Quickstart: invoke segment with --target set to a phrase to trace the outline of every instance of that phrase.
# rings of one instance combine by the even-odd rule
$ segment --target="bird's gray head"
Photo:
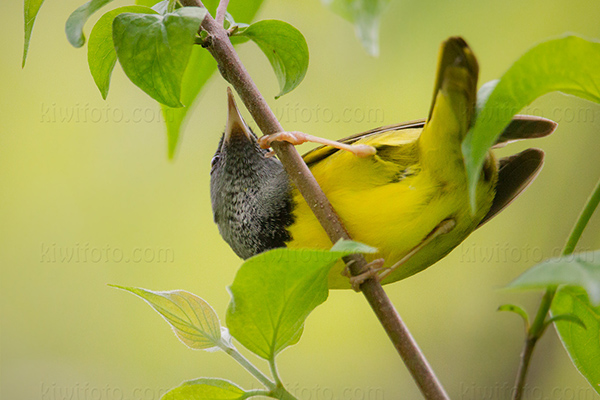
[[[214,219],[218,226],[221,235],[238,256],[245,259],[269,249],[284,246],[291,238],[286,228],[293,222],[291,188],[288,177],[279,161],[273,157],[266,157],[267,151],[260,148],[255,135],[242,118],[230,89],[228,87],[228,117],[225,129],[216,152],[211,162],[211,198]]]

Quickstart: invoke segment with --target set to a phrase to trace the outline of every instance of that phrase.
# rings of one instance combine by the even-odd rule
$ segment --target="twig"
[[[380,284],[376,279],[367,279],[360,287],[362,291],[417,384],[426,399],[449,399],[447,395],[424,356]],[[279,122],[238,57],[230,42],[226,31],[207,13],[201,27],[212,37],[211,43],[207,48],[218,63],[220,71],[224,77],[235,89],[260,129],[266,135],[284,131]],[[338,216],[294,146],[286,142],[275,142],[272,147],[280,160],[291,179],[302,195],[333,243],[340,239],[351,239]],[[351,275],[358,275],[365,271],[367,263],[361,254],[347,256],[344,261],[349,264]],[[200,6],[200,0],[182,0],[185,6]]]
[[[543,334],[547,325],[547,316],[550,311],[551,305],[557,291],[557,287],[549,287],[546,291],[543,297],[535,319],[530,328],[521,355],[521,359],[515,384],[515,388],[513,400],[521,400],[523,393],[527,374],[531,359],[536,343]],[[584,230],[600,202],[600,179],[594,190],[588,199],[577,221],[570,234],[561,255],[566,256],[572,254]]]
[[[228,6],[229,0],[221,0],[217,9],[216,14],[216,22],[221,26],[223,25]]]

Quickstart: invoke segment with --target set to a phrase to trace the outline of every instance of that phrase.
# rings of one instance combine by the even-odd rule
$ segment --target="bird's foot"
[[[307,142],[311,142],[326,145],[350,152],[359,157],[367,157],[376,154],[376,149],[372,146],[359,144],[355,145],[350,145],[307,134],[299,131],[287,131],[263,136],[257,141],[262,149],[268,149],[273,141],[285,141],[295,145],[299,145]]]
[[[354,276],[350,275],[348,264],[343,272],[343,275],[348,276],[351,285],[354,291],[360,292],[360,285],[369,279],[373,278],[379,280],[379,271],[383,270],[384,259],[377,259],[366,265],[366,270],[358,275]]]

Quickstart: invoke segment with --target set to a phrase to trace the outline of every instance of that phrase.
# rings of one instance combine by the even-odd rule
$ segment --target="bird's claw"
[[[318,143],[340,149],[341,150],[348,151],[359,157],[368,157],[376,154],[377,150],[373,146],[361,144],[355,144],[351,145],[344,143],[338,142],[296,131],[287,131],[263,136],[258,140],[259,146],[264,149],[268,149],[273,141],[285,141],[290,143],[293,145],[299,145],[308,142]]]
[[[299,145],[304,143],[308,141],[308,135],[298,131],[285,131],[263,136],[257,140],[261,148],[268,149],[273,141],[285,141],[290,143],[293,145]]]
[[[343,272],[343,274],[349,277],[349,280],[353,290],[357,292],[361,292],[360,285],[370,278],[380,280],[379,270],[380,271],[383,269],[384,259],[377,259],[366,265],[366,269],[361,273],[359,275],[353,276],[350,274],[348,264],[355,262],[352,261],[346,265],[346,267]]]

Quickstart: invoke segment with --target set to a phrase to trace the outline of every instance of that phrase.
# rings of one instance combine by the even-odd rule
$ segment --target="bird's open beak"
[[[236,137],[251,139],[253,135],[243,119],[236,104],[234,96],[230,88],[228,86],[227,90],[228,98],[228,116],[224,135],[224,141],[227,142]]]

